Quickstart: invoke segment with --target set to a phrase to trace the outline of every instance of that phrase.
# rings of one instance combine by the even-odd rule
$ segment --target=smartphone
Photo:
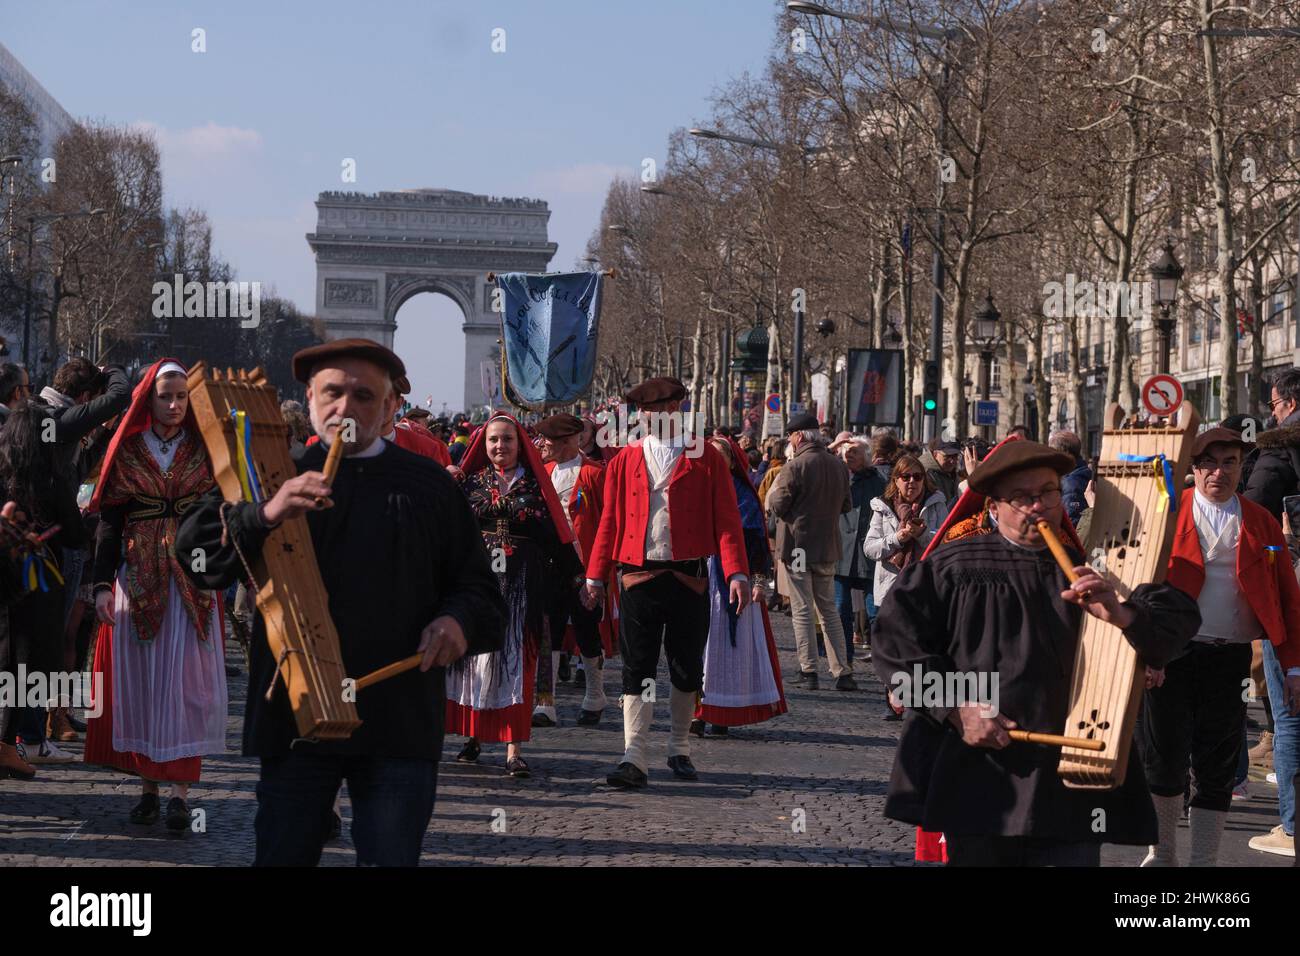
[[[1290,532],[1293,536],[1300,535],[1300,495],[1287,496],[1282,499],[1283,511],[1288,518]]]

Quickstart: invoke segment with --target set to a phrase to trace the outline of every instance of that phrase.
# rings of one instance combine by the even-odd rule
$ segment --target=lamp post
[[[1167,238],[1161,254],[1148,270],[1154,289],[1155,300],[1161,311],[1161,316],[1155,320],[1159,336],[1158,353],[1158,372],[1168,374],[1170,369],[1171,342],[1176,322],[1171,313],[1176,300],[1180,280],[1185,271],[1174,255],[1172,238]]]
[[[939,109],[937,138],[940,155],[946,156],[947,131],[946,126],[951,77],[950,58],[947,53],[949,43],[962,36],[958,29],[911,23],[898,24],[886,16],[874,16],[836,10],[818,3],[801,0],[788,0],[786,7],[790,12],[855,22],[898,35],[911,35],[943,41],[941,82],[937,92]],[[943,305],[942,292],[945,280],[945,269],[942,252],[945,228],[944,201],[945,191],[942,177],[938,177],[934,252],[932,264],[932,308],[929,350],[931,363],[942,369],[943,330]],[[923,407],[923,439],[929,442],[938,432],[938,409]]]
[[[981,360],[980,383],[981,398],[986,402],[990,400],[992,363],[994,358],[999,334],[1001,314],[996,308],[989,290],[984,302],[976,311],[974,315],[975,324],[974,337],[980,348],[979,354]],[[992,441],[995,431],[994,426],[982,425],[985,440]]]

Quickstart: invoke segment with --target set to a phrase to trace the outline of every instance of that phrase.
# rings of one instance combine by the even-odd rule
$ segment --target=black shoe
[[[557,681],[569,682],[571,675],[570,662],[568,654],[562,653],[557,668]]]
[[[884,720],[892,722],[901,721],[903,718],[901,714],[895,712],[892,708],[888,708],[884,716]]]
[[[794,678],[792,678],[791,683],[796,684],[802,684],[807,682],[811,676],[814,680],[817,676],[815,672],[809,672],[799,671]]]
[[[850,674],[845,674],[835,680],[835,689],[839,691],[858,691],[858,686]]]
[[[546,713],[539,711],[533,713],[531,720],[531,726],[536,727],[553,727],[557,726],[557,722],[553,720]]]
[[[140,802],[131,810],[129,818],[131,823],[146,825],[154,824],[158,821],[160,813],[160,804],[159,795],[152,793],[146,793],[141,796]]]
[[[698,779],[698,774],[689,757],[684,755],[669,757],[667,763],[669,767],[673,772],[674,776],[682,780],[694,781]]]
[[[328,840],[332,841],[340,838],[342,833],[342,820],[340,815],[331,808],[331,816]]]
[[[242,671],[238,666],[230,665],[225,665],[225,673],[227,678],[236,678],[242,675]]]
[[[456,758],[457,762],[468,763],[477,763],[481,752],[481,747],[475,738],[470,738],[466,743]]]
[[[70,708],[66,714],[68,722],[78,733],[85,734],[87,727],[85,721],[76,716]]]
[[[582,688],[586,688],[586,671],[585,667],[574,667],[573,681],[574,687]]]
[[[717,737],[722,736],[727,736],[729,733],[729,728],[725,726],[713,724],[709,732],[709,736]]]
[[[698,736],[703,737],[705,733],[705,722],[700,719],[693,719],[688,729],[690,733]]]
[[[508,759],[506,766],[507,771],[510,776],[517,779],[526,778],[530,776],[530,770],[527,764],[522,757],[514,757]]]
[[[189,829],[191,821],[190,812],[185,800],[179,797],[173,797],[168,801],[166,817],[166,827],[173,831],[185,831]]]
[[[595,711],[581,710],[579,716],[575,723],[580,726],[595,726],[599,724],[602,716],[601,711]]]
[[[607,776],[606,781],[610,786],[621,789],[641,789],[647,787],[648,779],[646,774],[634,765],[628,762],[621,762],[616,770]]]

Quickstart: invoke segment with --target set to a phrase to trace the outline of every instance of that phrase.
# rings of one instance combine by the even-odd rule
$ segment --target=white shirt
[[[511,470],[504,473],[497,471],[493,465],[493,473],[496,478],[498,487],[500,494],[505,495],[523,474],[524,470],[523,466],[518,464]]]
[[[1247,643],[1261,636],[1262,627],[1241,590],[1236,570],[1241,531],[1241,506],[1235,493],[1227,502],[1219,503],[1208,499],[1197,489],[1194,493],[1193,516],[1202,552],[1205,580],[1197,601],[1203,621],[1195,639],[1199,641],[1229,641],[1235,643]]]
[[[568,517],[568,507],[571,495],[578,479],[583,460],[582,456],[578,455],[566,462],[556,463],[551,474],[552,482],[560,502],[564,505],[565,514],[572,528],[572,519]]]
[[[163,451],[164,441],[157,436],[152,427],[144,430],[144,440],[147,448],[163,473],[167,472],[174,460],[179,445],[185,433],[183,428],[165,442],[167,451]]]
[[[643,441],[642,445],[648,478],[649,504],[644,556],[646,560],[665,561],[673,559],[668,501],[668,487],[675,469],[685,447],[683,437],[679,435],[666,443],[655,436],[649,434]]]

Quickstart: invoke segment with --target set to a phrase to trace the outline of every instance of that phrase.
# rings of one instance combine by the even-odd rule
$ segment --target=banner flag
[[[538,274],[506,273],[495,277],[503,299],[503,390],[507,398],[524,409],[541,410],[547,405],[562,405],[574,402],[588,391],[594,376],[603,274],[596,272]]]
[[[902,349],[850,349],[848,356],[848,424],[861,426],[874,425],[899,427],[903,424],[903,392]]]

